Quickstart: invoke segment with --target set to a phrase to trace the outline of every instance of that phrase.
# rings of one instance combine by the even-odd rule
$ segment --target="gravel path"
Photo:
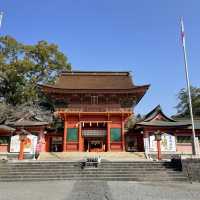
[[[160,183],[130,182],[117,182],[111,181],[107,182],[103,181],[52,181],[50,182],[18,182],[0,183],[0,200],[130,200],[195,200],[200,200],[200,184],[198,183],[188,184],[190,183],[166,183],[158,182]]]
[[[109,188],[107,182],[101,181],[79,181],[75,183],[72,191],[70,197],[69,195],[68,200],[112,200],[111,194],[109,190]]]
[[[196,184],[182,183],[163,183],[161,182],[157,183],[125,182],[109,182],[108,185],[113,196],[114,200],[200,200],[200,184],[194,183]]]

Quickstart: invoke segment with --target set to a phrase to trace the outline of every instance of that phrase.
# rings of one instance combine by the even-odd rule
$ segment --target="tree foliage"
[[[38,94],[37,85],[43,83],[43,84],[53,82],[60,71],[65,70],[70,70],[71,67],[67,60],[66,56],[59,50],[58,46],[54,44],[50,44],[45,41],[40,41],[34,45],[26,45],[19,42],[15,39],[9,36],[0,37],[0,98],[5,102],[12,105],[22,104],[26,102],[32,102],[38,99]]]
[[[52,123],[54,117],[52,112],[43,107],[39,106],[35,104],[29,103],[22,104],[15,106],[9,105],[5,103],[0,103],[0,124],[4,124],[9,125],[16,121],[20,119],[24,119],[34,121],[44,121],[50,123]]]
[[[190,115],[189,107],[188,98],[187,90],[183,88],[183,90],[182,88],[178,94],[178,99],[179,101],[176,107],[177,111],[177,116],[180,117],[189,117]],[[194,117],[200,117],[200,88],[195,87],[191,87],[191,92],[192,104]]]
[[[142,119],[142,116],[139,114],[138,113],[135,117],[135,115],[131,115],[128,119],[125,124],[125,128],[128,129],[133,129],[135,127],[136,123]]]

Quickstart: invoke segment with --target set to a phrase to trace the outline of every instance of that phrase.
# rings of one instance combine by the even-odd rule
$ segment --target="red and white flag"
[[[183,47],[185,48],[185,34],[184,27],[183,18],[181,18],[181,39]]]

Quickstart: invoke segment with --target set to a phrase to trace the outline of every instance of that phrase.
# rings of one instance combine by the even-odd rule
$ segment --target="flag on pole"
[[[181,39],[183,47],[185,48],[185,34],[184,27],[183,18],[181,18]]]
[[[1,28],[3,16],[3,12],[0,12],[0,28]]]
[[[186,54],[185,34],[184,27],[183,18],[181,18],[181,37],[183,50],[184,58],[185,70],[187,86],[188,98],[189,107],[191,120],[192,128],[192,151],[193,155],[197,155],[196,142],[195,143],[196,137],[194,123],[193,113],[192,104],[191,94],[190,87],[190,83],[188,70],[187,53]]]

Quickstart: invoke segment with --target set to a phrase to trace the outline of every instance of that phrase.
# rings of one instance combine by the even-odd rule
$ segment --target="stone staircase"
[[[124,162],[116,161],[111,162],[107,161],[102,161],[100,165],[96,168],[92,167],[88,167],[81,169],[79,162],[55,161],[18,161],[0,162],[0,181],[39,181],[62,180],[91,180],[114,181],[188,181],[187,177],[185,177],[179,167],[175,165],[170,162],[163,162],[141,161],[122,161]]]

